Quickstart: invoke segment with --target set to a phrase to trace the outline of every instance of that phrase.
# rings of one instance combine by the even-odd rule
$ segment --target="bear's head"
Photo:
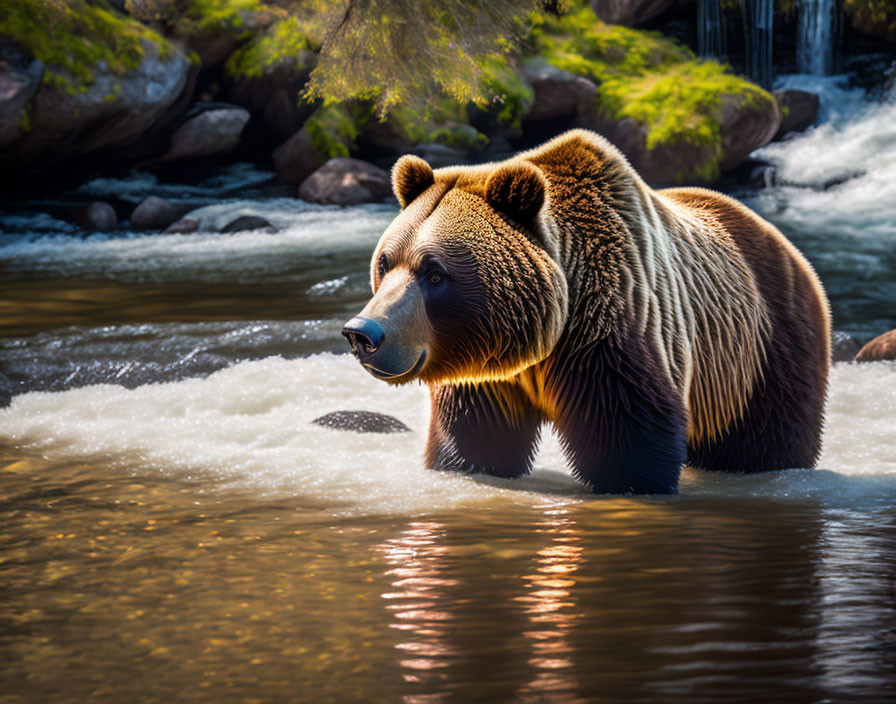
[[[556,261],[556,251],[543,223],[549,192],[542,172],[530,163],[519,159],[494,165],[433,170],[420,158],[405,155],[393,168],[393,190],[403,210],[382,236],[372,258],[371,279],[374,296],[360,314],[347,323],[343,332],[365,368],[377,378],[399,384],[418,378],[427,383],[460,383],[507,379],[550,355],[567,321],[567,281]]]

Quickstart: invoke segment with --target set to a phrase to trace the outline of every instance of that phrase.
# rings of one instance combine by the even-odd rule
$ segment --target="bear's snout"
[[[362,363],[368,361],[382,345],[385,337],[385,332],[380,324],[368,318],[358,316],[347,322],[343,329],[342,334],[350,344],[353,353]]]

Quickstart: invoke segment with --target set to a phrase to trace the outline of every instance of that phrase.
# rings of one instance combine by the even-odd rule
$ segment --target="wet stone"
[[[311,423],[334,429],[364,433],[391,433],[407,432],[411,431],[405,424],[393,416],[367,411],[335,411],[315,419]]]

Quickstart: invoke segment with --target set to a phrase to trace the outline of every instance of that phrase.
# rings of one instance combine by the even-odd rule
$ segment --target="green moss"
[[[292,63],[298,71],[310,71],[314,63],[314,52],[319,51],[319,43],[313,39],[301,19],[295,16],[287,16],[272,25],[267,31],[251,40],[228,57],[224,67],[228,74],[235,77],[260,77],[268,66],[285,62]]]
[[[183,11],[184,18],[193,22],[196,28],[201,31],[233,31],[240,30],[244,24],[244,14],[258,11],[264,8],[259,0],[188,0]]]
[[[896,36],[896,0],[843,0],[843,8],[855,26],[861,31],[878,36]]]
[[[337,104],[329,104],[318,108],[305,123],[306,128],[317,155],[322,160],[337,157],[348,157],[360,132],[359,125],[359,116],[355,114],[346,106]]]
[[[612,119],[631,118],[646,127],[646,149],[651,150],[663,145],[673,145],[684,141],[701,146],[708,157],[697,169],[697,177],[707,180],[717,177],[723,153],[720,114],[723,97],[740,101],[741,105],[758,105],[773,103],[773,98],[757,86],[730,73],[727,67],[715,61],[697,59],[690,50],[657,33],[606,24],[597,19],[589,7],[577,2],[572,11],[562,18],[548,18],[536,22],[532,37],[543,58],[557,67],[593,80],[598,87],[597,110]]]
[[[107,3],[100,1],[89,3],[84,0],[5,0],[0,7],[0,26],[4,35],[12,38],[24,46],[33,56],[47,65],[43,80],[69,93],[83,92],[93,84],[95,67],[102,61],[113,74],[122,75],[137,68],[145,56],[145,41],[155,44],[163,55],[170,46],[159,34],[141,24],[114,11]]]

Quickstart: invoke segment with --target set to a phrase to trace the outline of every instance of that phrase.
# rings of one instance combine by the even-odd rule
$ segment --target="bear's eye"
[[[434,271],[428,274],[428,279],[429,283],[433,285],[437,285],[441,283],[443,279],[442,273],[438,271]]]
[[[378,260],[377,269],[378,276],[381,281],[388,271],[388,261],[384,253]]]

